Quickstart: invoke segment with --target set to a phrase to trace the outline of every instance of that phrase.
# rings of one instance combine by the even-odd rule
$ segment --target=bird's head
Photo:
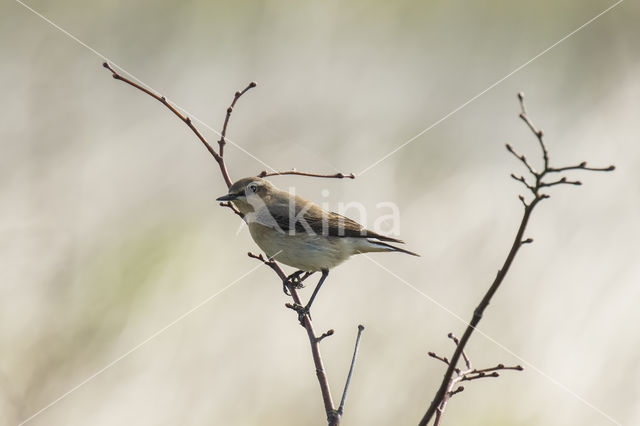
[[[258,177],[247,177],[236,181],[229,189],[228,194],[217,198],[217,201],[232,201],[241,213],[246,214],[257,211],[262,206],[270,199],[272,192],[275,188],[273,184],[266,180]]]

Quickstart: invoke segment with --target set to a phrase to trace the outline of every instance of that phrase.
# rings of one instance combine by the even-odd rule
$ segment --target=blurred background
[[[272,272],[245,255],[258,250],[238,218],[214,201],[227,191],[215,162],[185,126],[156,101],[112,79],[97,56],[14,1],[0,5],[0,86],[4,99],[0,121],[0,424],[17,425],[97,372],[103,372],[28,422],[32,425],[277,425],[326,424],[307,338]],[[536,139],[518,118],[517,92],[524,91],[532,121],[544,129],[553,164],[617,165],[615,173],[571,173],[583,187],[556,187],[535,212],[527,233],[536,243],[524,247],[481,323],[482,330],[525,362],[476,332],[467,349],[476,367],[522,363],[526,370],[471,383],[448,404],[444,425],[640,424],[639,256],[640,172],[640,52],[638,46],[640,6],[624,2],[353,181],[277,176],[271,181],[334,209],[345,200],[364,203],[371,226],[383,201],[400,206],[400,235],[422,258],[390,254],[370,255],[401,280],[360,255],[332,271],[314,306],[314,324],[319,333],[333,327],[337,333],[321,345],[335,400],[339,400],[359,323],[366,325],[343,425],[413,425],[421,418],[445,371],[442,364],[427,357],[428,350],[450,356],[453,347],[446,333],[462,334],[464,323],[402,282],[407,282],[466,321],[502,264],[521,218],[520,186],[508,176],[525,170],[504,148],[506,141],[540,165]],[[229,138],[263,163],[228,144],[226,157],[233,180],[268,168],[357,174],[613,4],[609,1],[371,1],[155,2],[31,0],[27,4],[215,129],[219,130],[233,93],[255,79],[259,86],[240,100],[230,123]],[[205,300],[209,301],[161,333],[154,334]],[[212,143],[217,135],[200,126]]]

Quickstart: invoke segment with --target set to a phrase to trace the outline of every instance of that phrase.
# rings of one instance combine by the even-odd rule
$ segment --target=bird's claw
[[[289,282],[291,286],[297,289],[305,287],[303,286],[301,276],[306,272],[302,270],[298,270],[287,277],[287,281]]]
[[[296,289],[300,289],[304,287],[301,276],[304,274],[304,271],[300,270],[289,275],[283,282],[283,292],[288,296],[290,295],[289,291],[289,287]]]
[[[304,321],[304,317],[307,316],[309,317],[309,320],[311,320],[311,316],[309,312],[309,308],[308,307],[304,307],[298,304],[293,304],[287,307],[291,307],[290,308],[298,313],[298,319],[301,325],[301,326],[305,327]]]

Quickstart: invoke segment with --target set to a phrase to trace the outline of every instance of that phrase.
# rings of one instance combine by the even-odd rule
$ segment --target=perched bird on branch
[[[266,255],[282,263],[300,270],[290,276],[292,281],[303,273],[321,271],[322,275],[310,299],[303,312],[308,312],[312,302],[331,269],[355,254],[373,252],[400,252],[416,256],[419,254],[388,244],[404,242],[368,230],[356,222],[339,214],[325,210],[316,204],[299,196],[277,188],[270,181],[257,177],[249,177],[238,180],[230,187],[227,195],[219,197],[216,201],[231,201],[243,216],[253,239]]]

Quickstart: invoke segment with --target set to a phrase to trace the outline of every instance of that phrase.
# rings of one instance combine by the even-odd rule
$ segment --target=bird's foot
[[[305,271],[299,270],[287,276],[286,281],[283,281],[283,291],[287,296],[290,295],[288,288],[289,286],[293,288],[298,289],[305,287],[302,282],[306,276],[302,279],[302,275],[305,274]]]
[[[293,287],[297,289],[305,287],[304,286],[302,282],[304,278],[302,278],[302,275],[306,272],[302,270],[298,270],[287,277],[287,279]]]
[[[298,314],[298,319],[300,323],[301,326],[305,327],[304,318],[306,316],[308,316],[309,320],[311,320],[311,316],[309,311],[309,307],[304,307],[296,303],[292,304],[287,303],[286,306],[287,307],[297,312]]]

